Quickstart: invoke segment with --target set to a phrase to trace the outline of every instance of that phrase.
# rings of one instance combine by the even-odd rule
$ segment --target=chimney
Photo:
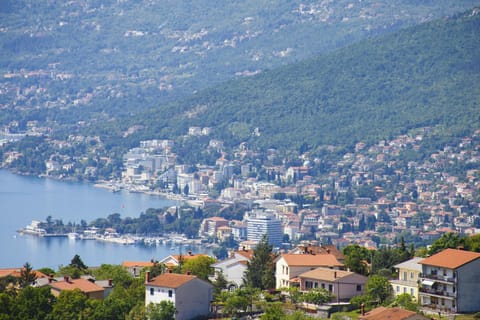
[[[146,271],[146,275],[145,273],[146,279],[146,283],[150,282],[150,271]]]
[[[361,315],[364,316],[365,314],[365,305],[363,302],[361,305]]]
[[[48,277],[48,282],[51,283],[52,283],[54,279],[54,275],[52,274],[51,273]]]
[[[68,283],[69,281],[69,276],[65,275],[64,276],[64,281]]]
[[[113,285],[112,279],[108,279],[108,286],[110,287],[114,286]]]

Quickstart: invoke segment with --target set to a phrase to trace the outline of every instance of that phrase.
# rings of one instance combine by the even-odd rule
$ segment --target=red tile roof
[[[174,288],[178,288],[190,281],[191,281],[197,277],[193,275],[177,274],[173,273],[164,273],[150,280],[147,284],[150,285],[161,287]]]
[[[338,261],[334,255],[330,254],[321,254],[317,255],[305,254],[283,254],[277,259],[283,258],[289,266],[315,266],[340,267],[345,266]]]
[[[418,262],[418,263],[422,264],[451,269],[455,269],[460,267],[475,260],[480,258],[480,253],[472,252],[463,250],[451,249],[446,249],[442,251]]]
[[[7,277],[5,276],[21,277],[21,270],[24,268],[9,268],[5,269],[0,269],[0,278]],[[39,278],[47,277],[48,276],[39,271],[33,270],[33,271],[38,279]]]
[[[335,270],[328,268],[320,267],[313,270],[308,271],[299,275],[300,279],[301,278],[319,279],[332,282],[336,280],[344,278],[355,274],[354,272],[339,270]],[[365,282],[367,278],[365,276]]]
[[[130,267],[151,267],[155,264],[153,262],[147,261],[149,262],[137,261],[123,261],[122,264],[122,266],[127,268]]]
[[[53,282],[50,285],[51,287],[60,291],[66,290],[70,290],[79,289],[84,293],[88,293],[104,291],[104,288],[103,288],[88,280],[80,278],[81,279],[71,279],[67,281],[63,281]]]
[[[252,250],[239,250],[234,252],[248,259],[249,261],[253,256],[254,251]]]
[[[412,311],[407,310],[400,308],[393,308],[379,307],[374,309],[362,316],[359,316],[358,320],[406,320],[415,318],[416,319],[423,319],[428,320],[428,318],[422,316]]]

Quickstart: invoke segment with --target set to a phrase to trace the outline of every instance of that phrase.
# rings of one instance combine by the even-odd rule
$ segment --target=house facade
[[[276,266],[275,276],[276,278],[276,289],[291,287],[293,284],[298,285],[299,280],[298,276],[303,273],[317,268],[322,267],[340,270],[344,265],[338,261],[334,255],[330,254],[321,254],[317,255],[311,254],[283,254],[275,260]]]
[[[300,291],[307,291],[315,288],[319,288],[327,290],[335,296],[335,301],[348,301],[353,297],[359,295],[364,294],[365,290],[365,285],[367,281],[368,277],[349,271],[338,270],[321,267],[310,271],[303,273],[298,276],[300,280]]]
[[[411,295],[418,302],[418,285],[421,273],[422,273],[422,265],[418,263],[424,258],[417,257],[401,263],[394,266],[398,273],[398,279],[390,280],[390,281],[395,297],[401,294],[407,293]]]
[[[140,272],[145,268],[149,268],[153,267],[154,263],[155,262],[149,261],[123,261],[122,263],[122,267],[123,267],[134,277],[138,277],[140,276]]]
[[[147,271],[145,286],[145,303],[147,307],[151,303],[159,303],[162,301],[169,301],[173,303],[176,311],[175,316],[175,320],[188,320],[197,317],[210,315],[210,304],[213,299],[213,285],[192,275],[184,274],[164,273],[150,280],[150,273]]]
[[[245,250],[241,251],[235,251],[231,253],[229,258],[215,263],[211,265],[214,270],[214,275],[211,279],[213,282],[219,273],[222,273],[225,278],[228,282],[227,289],[232,290],[241,287],[243,284],[243,276],[247,269],[247,263],[250,259],[254,252],[250,250]]]
[[[472,313],[480,311],[480,296],[477,291],[480,287],[480,253],[454,249],[446,249],[419,262],[422,266],[422,272],[419,293],[419,301],[421,305],[443,312],[466,313]]]

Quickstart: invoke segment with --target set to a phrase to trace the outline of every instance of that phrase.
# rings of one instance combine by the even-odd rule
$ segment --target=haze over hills
[[[137,134],[145,137],[152,136],[173,138],[185,134],[190,126],[211,127],[215,138],[224,139],[232,145],[245,141],[256,147],[297,149],[306,144],[310,149],[330,144],[350,146],[359,141],[371,142],[401,134],[418,127],[437,127],[443,136],[456,136],[465,134],[480,127],[480,43],[477,38],[480,33],[480,16],[478,8],[452,18],[443,19],[406,29],[393,34],[355,44],[326,55],[266,72],[254,77],[233,81],[199,93],[187,100],[153,109],[129,121],[129,125],[142,124],[145,128]]]
[[[0,106],[4,111],[0,123],[4,124],[18,116],[18,112],[26,110],[34,114],[23,117],[30,119],[37,117],[56,120],[56,110],[49,117],[31,110],[44,109],[71,109],[63,121],[104,120],[114,115],[153,106],[236,77],[243,77],[333,50],[363,39],[463,11],[480,2],[471,0],[402,1],[392,0],[375,2],[350,0],[332,1],[290,1],[282,0],[264,1],[213,1],[209,0],[189,1],[76,1],[64,2],[51,1],[7,0],[0,4],[0,83]]]
[[[32,34],[32,45],[26,41],[1,42],[9,52],[2,51],[2,65],[13,70],[4,74],[0,97],[2,106],[0,123],[5,132],[23,132],[30,125],[41,135],[39,139],[9,146],[8,151],[17,150],[24,154],[27,148],[33,153],[21,165],[24,172],[42,172],[45,161],[58,151],[57,145],[71,136],[89,137],[83,145],[68,151],[69,155],[81,160],[84,152],[95,150],[95,157],[115,159],[115,166],[120,168],[123,154],[142,140],[157,139],[175,139],[176,152],[185,162],[200,163],[207,158],[213,163],[217,154],[204,154],[211,139],[222,140],[226,148],[233,148],[246,141],[252,149],[264,152],[269,148],[288,150],[320,152],[326,147],[349,148],[359,141],[373,143],[422,127],[433,127],[436,139],[461,136],[479,128],[480,75],[479,10],[471,8],[467,11],[352,44],[309,59],[268,70],[265,63],[260,74],[234,79],[191,94],[179,94],[176,101],[160,98],[156,80],[160,79],[148,73],[158,67],[159,63],[152,69],[143,64],[143,59],[150,61],[151,55],[145,54],[124,64],[114,59],[105,59],[103,64],[95,60],[95,54],[81,56],[73,63],[74,52],[84,52],[87,43],[79,42],[67,50],[51,50],[58,42],[51,44],[41,37],[57,27]],[[52,10],[65,10],[59,17],[69,17],[82,24],[87,20],[77,20],[80,12],[91,14],[102,12],[109,3],[97,9],[85,1],[76,11],[50,5]],[[139,73],[153,80],[144,82],[140,78],[110,77],[112,70],[123,70],[133,65],[145,67]],[[211,135],[193,139],[183,139],[191,126],[211,127]],[[63,64],[47,64],[51,56],[68,58],[73,74],[61,69]],[[202,86],[211,85],[209,73],[204,70],[191,77],[205,82]],[[26,55],[27,48],[38,48],[46,50],[44,54]],[[143,8],[128,2],[118,2],[119,7]],[[39,4],[29,9],[41,11],[46,8]],[[10,15],[14,14],[16,6],[12,1]],[[33,69],[43,63],[48,69]],[[229,58],[239,50],[231,48]],[[104,47],[104,42],[98,41],[97,48]],[[125,42],[131,37],[122,33]],[[135,39],[140,40],[145,36],[135,35]],[[216,59],[221,63],[232,59]],[[203,64],[195,60],[199,70]],[[319,44],[324,35],[317,35]],[[17,67],[29,63],[28,68]],[[308,25],[311,19],[300,23]],[[16,49],[18,55],[11,58]],[[10,33],[4,30],[3,37]]]

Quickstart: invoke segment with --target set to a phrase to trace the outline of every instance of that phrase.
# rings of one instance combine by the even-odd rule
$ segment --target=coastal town
[[[141,192],[176,200],[180,204],[155,213],[161,223],[168,225],[169,217],[196,214],[201,218],[193,233],[183,234],[157,231],[149,234],[122,233],[112,227],[100,228],[90,225],[76,232],[50,233],[43,229],[45,222],[35,221],[18,232],[41,237],[68,237],[74,241],[92,240],[110,242],[115,245],[194,245],[200,248],[229,248],[226,256],[212,257],[187,251],[150,261],[124,261],[122,267],[134,277],[143,277],[145,281],[145,306],[163,301],[171,301],[178,313],[176,319],[191,319],[192,315],[210,317],[228,317],[236,314],[212,296],[212,289],[219,277],[224,278],[223,289],[229,292],[242,292],[255,251],[266,240],[274,255],[274,288],[282,297],[293,289],[302,292],[302,298],[294,303],[302,313],[327,318],[341,306],[355,309],[354,297],[363,295],[373,274],[375,257],[391,250],[407,253],[392,266],[383,265],[396,271],[387,275],[392,300],[407,292],[419,306],[424,314],[442,314],[449,319],[460,313],[478,312],[475,306],[468,303],[470,275],[476,276],[480,255],[461,248],[440,250],[427,257],[418,257],[415,248],[428,248],[445,239],[473,238],[480,233],[479,191],[480,131],[427,155],[424,140],[431,129],[425,128],[390,140],[383,140],[373,145],[358,142],[353,151],[344,154],[324,172],[318,169],[321,160],[302,153],[293,166],[284,160],[279,162],[275,150],[269,150],[266,161],[271,165],[254,166],[254,160],[259,156],[242,143],[232,155],[224,152],[222,141],[211,139],[208,146],[221,155],[212,166],[178,164],[173,140],[146,140],[123,155],[123,167],[120,179],[94,182],[96,186],[115,192]],[[72,160],[56,155],[46,162],[44,176],[60,179]],[[46,276],[37,285],[51,287],[57,294],[66,288],[61,285],[64,281],[69,288],[82,287],[76,279]],[[202,279],[181,268],[186,261],[200,261],[208,257],[208,278]],[[352,247],[366,251],[364,266],[357,270],[350,260]],[[370,305],[357,319],[368,319],[369,314],[407,312],[403,309],[375,309]],[[238,315],[256,316],[265,314],[265,305],[237,310]],[[321,302],[308,300],[307,293],[320,288],[331,294]],[[189,128],[187,137],[209,136],[208,128]],[[96,146],[102,146],[98,138],[77,137],[67,141],[54,141],[55,146],[74,141],[97,141]],[[104,299],[115,284],[108,282],[96,293]],[[192,299],[198,302],[198,307],[187,308],[181,304],[182,299]],[[162,265],[163,273],[150,275],[157,265]],[[6,153],[4,165],[13,157],[22,155]],[[223,213],[229,210],[238,218],[233,219]],[[94,173],[94,167],[85,169],[86,173]],[[400,319],[407,319],[413,314],[408,312]],[[242,208],[239,212],[231,208]]]
[[[250,224],[264,224],[275,230],[275,237],[271,236],[272,244],[278,247],[287,242],[295,244],[300,240],[314,240],[341,248],[352,242],[371,249],[398,243],[400,237],[417,245],[427,245],[445,233],[471,235],[479,233],[480,224],[479,191],[480,131],[428,154],[423,141],[432,128],[425,128],[388,140],[382,140],[372,146],[358,141],[353,151],[340,155],[338,162],[324,163],[322,159],[310,157],[308,153],[300,154],[294,161],[280,158],[274,149],[268,150],[262,165],[255,163],[264,156],[249,149],[246,144],[240,144],[231,155],[226,153],[220,140],[210,139],[208,148],[220,155],[214,165],[190,165],[177,163],[173,140],[146,140],[124,154],[121,178],[108,181],[96,181],[96,185],[113,191],[142,192],[178,200],[189,206],[203,210],[223,210],[241,205],[244,210],[243,219],[229,220],[214,212],[204,220],[198,231],[197,238],[210,237],[222,241],[232,236],[239,245],[249,247],[259,239],[259,235],[247,232]],[[100,153],[103,144],[98,137],[71,137],[66,141],[51,141],[54,152],[45,163],[43,176],[60,179],[67,178],[82,159],[60,154],[62,150],[87,141],[94,146],[89,153]],[[207,128],[190,127],[185,139],[209,135],[211,130]],[[3,168],[23,154],[13,151],[4,153]],[[98,167],[85,166],[83,174],[87,176],[94,174]],[[31,130],[26,135],[49,130],[45,128],[36,128],[32,123]],[[325,152],[338,152],[332,145]],[[108,162],[113,159],[103,158],[96,162]],[[9,139],[20,139],[17,134]],[[5,144],[9,135],[4,135]],[[320,167],[329,168],[322,171]]]

